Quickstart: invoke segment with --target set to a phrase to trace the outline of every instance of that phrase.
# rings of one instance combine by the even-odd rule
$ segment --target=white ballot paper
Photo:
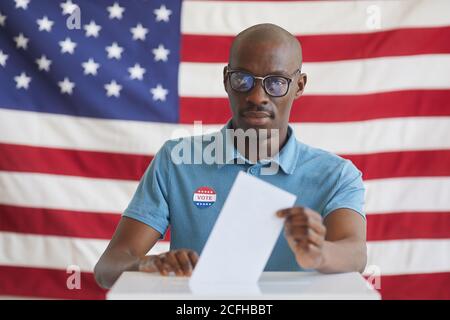
[[[206,284],[225,284],[247,285],[256,284],[263,271],[283,227],[284,220],[276,216],[276,210],[294,206],[296,196],[279,188],[250,175],[240,171],[233,185],[197,263],[189,282],[191,289]]]

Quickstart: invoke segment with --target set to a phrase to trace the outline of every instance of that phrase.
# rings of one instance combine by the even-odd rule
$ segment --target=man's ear
[[[302,95],[307,82],[307,75],[304,73],[303,73],[299,76],[297,84],[298,86],[298,88],[295,97],[295,99],[299,98]]]
[[[223,83],[225,91],[228,93],[227,88],[226,82],[227,76],[227,74],[228,66],[225,66],[223,70]]]

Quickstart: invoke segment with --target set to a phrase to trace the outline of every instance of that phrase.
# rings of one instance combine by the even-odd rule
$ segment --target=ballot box
[[[380,294],[357,272],[334,274],[323,274],[315,272],[264,272],[256,284],[203,284],[195,288],[189,286],[189,277],[162,276],[157,273],[131,272],[124,272],[107,294],[107,299],[112,300],[142,299],[161,300],[270,300],[328,300],[332,299],[341,300],[380,300]]]

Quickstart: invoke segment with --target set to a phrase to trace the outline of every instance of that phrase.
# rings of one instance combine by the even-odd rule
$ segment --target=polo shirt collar
[[[280,152],[270,159],[264,159],[258,163],[264,164],[272,162],[272,161],[278,164],[283,171],[287,174],[292,174],[295,170],[299,156],[300,149],[294,133],[292,127],[288,125],[287,140]],[[239,159],[247,164],[253,165],[256,164],[247,159],[235,148],[233,138],[227,138],[227,134],[229,137],[229,132],[227,132],[227,129],[232,129],[231,120],[229,120],[225,126],[221,130],[225,148],[225,150],[232,150],[232,152],[224,152],[225,156],[225,160],[223,164],[218,164],[219,168],[223,167],[226,164],[230,164],[235,163],[235,159]]]

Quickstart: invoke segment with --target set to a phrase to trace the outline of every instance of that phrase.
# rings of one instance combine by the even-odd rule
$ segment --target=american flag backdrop
[[[193,121],[202,121],[206,131],[218,130],[230,116],[228,101],[222,85],[222,71],[233,36],[248,26],[263,22],[276,23],[299,37],[303,46],[304,61],[303,70],[309,76],[304,96],[295,102],[290,120],[298,139],[308,144],[331,151],[349,159],[362,171],[367,190],[366,199],[368,250],[368,265],[365,275],[380,291],[384,299],[434,298],[450,300],[450,0],[357,1],[268,1],[84,0],[1,0],[0,8],[0,296],[103,299],[106,292],[95,285],[93,267],[106,246],[145,169],[164,141],[192,128]],[[68,287],[67,280],[78,268],[81,272],[81,289]],[[155,247],[154,252],[167,251],[169,235]]]

